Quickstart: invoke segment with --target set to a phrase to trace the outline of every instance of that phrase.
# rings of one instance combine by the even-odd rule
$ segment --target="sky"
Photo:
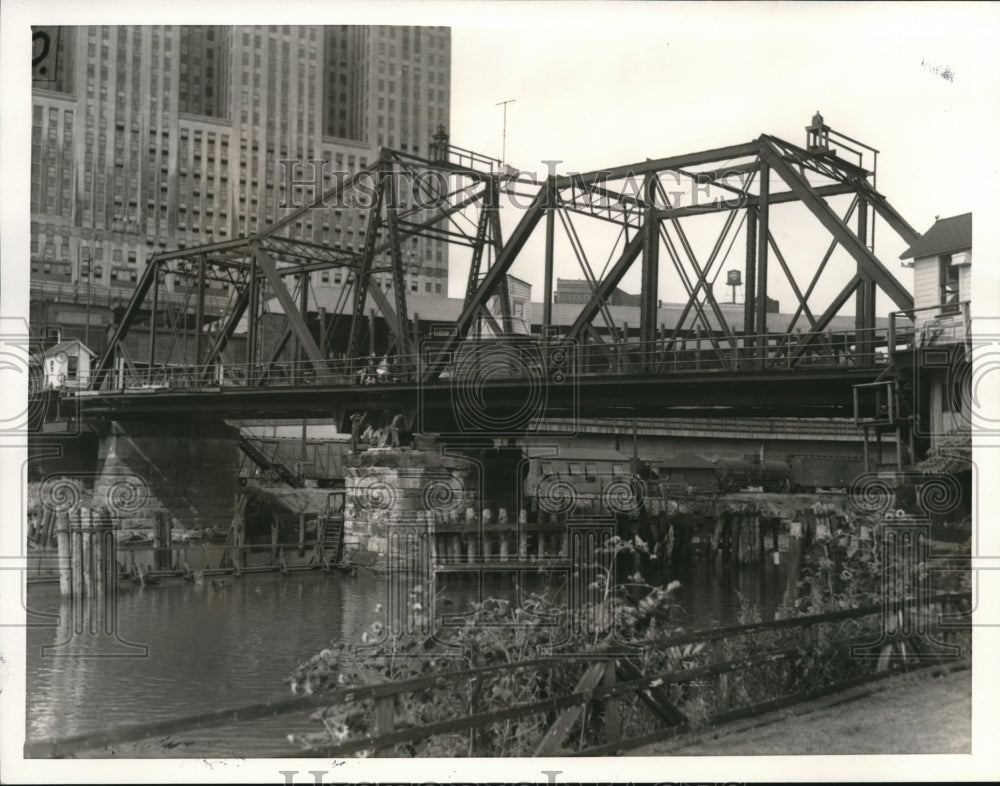
[[[1000,39],[1000,9],[995,5],[896,4],[871,6],[849,3],[814,4],[690,5],[631,3],[620,6],[567,6],[566,13],[530,14],[533,24],[492,15],[481,24],[455,24],[452,34],[452,142],[500,157],[503,116],[497,102],[507,100],[507,161],[524,170],[545,171],[544,160],[560,159],[559,171],[583,171],[750,141],[767,132],[802,146],[811,115],[819,109],[831,127],[878,149],[878,188],[919,233],[925,231],[936,218],[977,210],[995,187],[996,160],[984,154],[1000,136],[1000,83],[994,43]],[[912,276],[897,260],[907,245],[880,222],[876,229],[876,253],[908,287]],[[539,247],[525,268],[513,271],[533,283],[536,300],[542,286]],[[812,271],[822,251],[788,255],[794,273]],[[812,218],[798,217],[824,249],[829,236]],[[787,285],[771,281],[784,309],[795,296]],[[575,264],[564,258],[556,266],[566,277],[580,277]],[[464,285],[462,266],[453,264],[452,292]],[[622,288],[638,291],[638,264]],[[817,295],[839,291],[823,278]],[[675,302],[682,294],[668,288],[659,295]],[[881,296],[878,310],[884,315],[893,305]],[[845,255],[835,261],[852,265]]]
[[[1000,6],[992,3],[606,3],[602,2],[284,3],[280,6],[252,0],[241,4],[240,22],[445,24],[452,27],[451,142],[499,157],[503,124],[500,101],[508,100],[506,159],[518,169],[543,172],[546,160],[559,160],[559,172],[583,171],[749,141],[766,132],[801,145],[812,114],[819,109],[831,127],[879,149],[878,188],[917,231],[925,231],[937,216],[954,215],[997,203],[996,158],[986,153],[1000,136],[1000,64],[994,45],[1000,38]],[[9,1],[4,8],[34,20],[68,23],[233,23],[230,5],[212,0],[196,4],[68,3]],[[809,216],[794,216],[773,231],[798,278],[808,278],[830,237]],[[876,227],[876,253],[907,286],[912,282],[897,260],[906,245],[883,225]],[[533,299],[540,300],[542,285],[540,232],[511,272],[533,284]],[[816,293],[832,297],[854,263],[843,255],[834,258]],[[461,296],[468,269],[461,251],[451,254],[450,295]],[[598,269],[612,256],[611,242],[594,239],[583,229],[584,240]],[[581,278],[577,263],[557,246],[556,276]],[[4,110],[18,104],[10,67],[4,67]],[[669,303],[684,299],[665,273],[658,296]],[[771,287],[785,309],[795,298],[789,286],[774,278]],[[22,164],[9,194],[27,186],[27,163]],[[695,229],[692,244],[708,248],[715,236]],[[515,208],[504,212],[504,233],[509,234],[520,215]],[[638,292],[638,264],[621,286]],[[975,222],[977,249],[986,238],[986,221]],[[881,296],[878,309],[883,315],[894,306]],[[732,261],[743,264],[738,242]],[[5,39],[8,60],[16,49]]]

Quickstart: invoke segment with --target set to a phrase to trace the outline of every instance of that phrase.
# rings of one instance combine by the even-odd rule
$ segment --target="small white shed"
[[[962,304],[971,301],[972,213],[937,219],[934,225],[900,257],[904,260],[912,259],[914,278],[913,286],[916,326],[920,328],[933,321],[945,322],[962,312]]]
[[[91,361],[97,355],[76,338],[60,342],[46,350],[43,354],[44,372],[46,389],[75,388],[84,388],[89,384],[91,371]]]

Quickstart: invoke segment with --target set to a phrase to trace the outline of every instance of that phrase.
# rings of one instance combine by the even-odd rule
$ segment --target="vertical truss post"
[[[391,171],[386,184],[388,192],[386,212],[392,261],[392,276],[396,313],[398,324],[394,326],[387,322],[395,334],[393,337],[399,354],[409,355],[409,342],[406,327],[407,314],[406,291],[404,276],[404,265],[398,224],[399,198],[394,175]]]
[[[195,347],[194,358],[195,374],[199,373],[199,367],[201,363],[202,351],[202,333],[204,318],[205,280],[206,256],[202,253],[198,258],[197,303],[195,331]]]
[[[485,250],[486,234],[488,227],[487,215],[484,209],[479,218],[476,234],[473,244],[473,248],[466,288],[465,303],[469,301],[476,289],[480,274],[482,260]]]
[[[866,273],[859,261],[857,271],[861,278],[861,283],[856,292],[855,319],[856,363],[865,367],[871,366],[874,360],[875,296],[875,283],[871,276]],[[867,247],[869,205],[864,198],[860,198],[857,229],[858,238]]]
[[[152,380],[153,370],[155,366],[156,350],[157,326],[159,291],[159,275],[158,271],[154,271],[151,315],[150,316],[149,351],[148,372],[148,382],[152,385]],[[155,266],[156,261],[149,263]]]
[[[645,192],[648,205],[642,228],[643,238],[639,341],[643,349],[643,357],[646,371],[652,371],[655,355],[654,343],[656,332],[658,298],[659,226],[655,205],[656,173],[647,173],[645,180]]]
[[[760,191],[759,198],[757,260],[757,277],[755,332],[763,345],[763,351],[757,353],[761,363],[766,357],[768,340],[766,335],[768,331],[767,318],[769,231],[769,191],[770,167],[761,160],[759,184]]]
[[[317,306],[318,318],[318,333],[320,337],[320,349],[323,354],[329,356],[329,336],[326,329],[327,323],[327,316],[325,307]]]
[[[365,321],[365,308],[371,271],[378,234],[381,223],[381,212],[384,194],[385,178],[385,161],[384,156],[373,171],[376,173],[377,181],[373,204],[370,209],[370,214],[361,258],[355,271],[354,286],[354,298],[348,346],[349,355],[356,360],[362,353],[361,336]],[[406,316],[400,314],[400,319]]]
[[[251,255],[250,264],[250,271],[248,284],[247,333],[246,359],[247,367],[247,383],[252,386],[255,382],[255,367],[257,356],[258,324],[258,309],[259,295],[256,257]]]
[[[298,275],[300,289],[299,310],[303,320],[308,324],[308,297],[309,273],[302,273]],[[296,350],[294,354],[295,363],[293,371],[293,379],[300,379],[303,368],[303,364],[306,358],[304,345],[302,339],[296,338]]]
[[[757,242],[757,222],[758,212],[756,206],[747,206],[747,213],[746,224],[747,230],[744,293],[744,346],[749,347],[754,346],[756,306],[756,264]]]
[[[553,276],[554,254],[555,217],[556,211],[555,186],[551,182],[547,185],[550,189],[549,206],[546,212],[544,280],[542,333],[543,337],[547,336],[552,320]]]

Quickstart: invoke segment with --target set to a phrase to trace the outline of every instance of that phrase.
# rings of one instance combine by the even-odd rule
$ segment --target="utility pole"
[[[501,163],[502,165],[506,164],[506,136],[507,114],[507,105],[516,101],[516,99],[509,99],[497,103],[496,106],[503,106],[503,120],[502,143],[502,150]]]

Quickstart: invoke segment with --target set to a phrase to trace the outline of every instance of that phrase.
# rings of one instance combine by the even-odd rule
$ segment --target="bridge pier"
[[[97,497],[105,500],[125,529],[155,529],[158,517],[167,519],[164,527],[226,530],[233,520],[233,498],[238,489],[238,430],[217,422],[184,422],[158,423],[113,421],[108,433],[100,438],[94,493]]]

